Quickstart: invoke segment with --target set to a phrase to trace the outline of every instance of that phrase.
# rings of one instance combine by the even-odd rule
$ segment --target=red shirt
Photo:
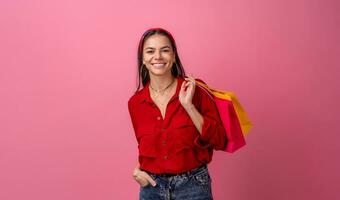
[[[184,80],[182,77],[177,77],[178,82],[176,92],[169,101],[166,110],[165,117],[163,120],[160,110],[150,97],[149,88],[149,83],[130,98],[128,102],[128,108],[138,144],[140,169],[155,173],[180,173],[185,172],[210,162],[213,154],[213,149],[218,150],[223,150],[227,142],[226,134],[214,102],[202,88],[195,86],[195,91],[192,102],[203,117],[202,133],[201,135],[184,108],[181,104],[178,97],[181,85]]]

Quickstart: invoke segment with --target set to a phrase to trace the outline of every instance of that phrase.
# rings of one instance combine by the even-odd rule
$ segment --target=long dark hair
[[[168,38],[171,44],[176,59],[172,66],[171,71],[172,75],[175,77],[179,77],[179,76],[184,78],[186,75],[177,52],[177,49],[175,41],[173,37],[169,32],[164,29],[160,28],[151,28],[144,32],[139,42],[138,49],[137,61],[138,67],[138,75],[137,73],[138,79],[138,86],[136,91],[137,93],[140,88],[140,84],[142,83],[143,87],[145,86],[150,79],[148,71],[146,67],[143,63],[143,52],[144,42],[151,36],[157,34],[165,36]]]

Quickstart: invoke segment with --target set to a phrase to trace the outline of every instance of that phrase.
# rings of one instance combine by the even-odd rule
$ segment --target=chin
[[[152,75],[157,76],[164,76],[168,74],[169,72],[171,75],[171,71],[169,70],[162,70],[156,69],[158,70],[152,70],[151,74],[152,72]]]

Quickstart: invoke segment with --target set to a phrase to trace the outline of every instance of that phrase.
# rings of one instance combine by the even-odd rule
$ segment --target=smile
[[[165,63],[155,63],[151,65],[154,65],[152,66],[159,67],[163,67],[167,64]]]

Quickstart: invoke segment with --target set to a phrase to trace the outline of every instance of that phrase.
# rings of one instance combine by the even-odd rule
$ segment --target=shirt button
[[[166,145],[166,141],[164,139],[162,142],[163,145]]]
[[[166,129],[167,128],[161,128],[161,130],[163,133]]]
[[[164,156],[164,160],[167,160],[168,158],[168,156]]]
[[[161,117],[159,116],[158,115],[157,120],[161,120]]]

